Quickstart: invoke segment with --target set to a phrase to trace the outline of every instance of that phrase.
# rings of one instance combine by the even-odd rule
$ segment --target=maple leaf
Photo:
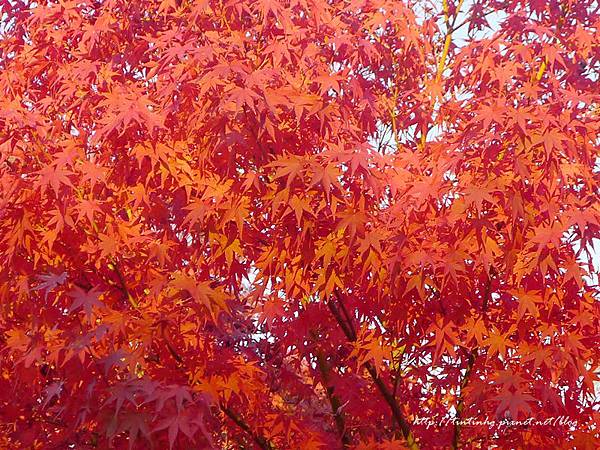
[[[130,359],[130,354],[126,352],[126,351],[122,349],[118,349],[117,351],[113,352],[100,360],[101,363],[104,367],[104,372],[106,376],[112,367],[117,366],[122,368],[127,366],[127,360]]]
[[[513,392],[513,391],[504,390],[493,399],[497,400],[501,400],[496,410],[496,415],[499,416],[506,411],[510,411],[510,417],[515,420],[520,417],[520,412],[527,416],[532,410],[530,404],[535,402],[537,400],[532,396],[519,390]]]
[[[389,361],[392,359],[391,348],[384,344],[381,339],[371,334],[366,334],[357,342],[350,356],[357,358],[357,363],[359,367],[363,365],[367,362],[373,362],[373,366],[378,373],[385,366],[384,361]]]
[[[543,363],[548,365],[551,360],[552,352],[549,348],[536,348],[532,351],[523,356],[523,362],[527,362],[532,361],[535,368],[541,367]]]
[[[302,218],[304,213],[311,215],[313,214],[310,204],[305,198],[301,198],[294,194],[290,199],[289,204],[289,209],[281,216],[284,217],[289,213],[293,211],[296,218],[297,224],[300,226],[302,222]]]
[[[434,360],[438,360],[443,353],[448,353],[451,357],[456,357],[456,349],[458,342],[455,329],[457,327],[451,322],[443,324],[439,324],[434,327],[435,337],[434,343],[435,347],[433,356]]]
[[[337,246],[334,240],[327,239],[319,245],[314,257],[316,261],[320,258],[323,258],[323,268],[327,269],[330,265],[331,261],[336,258],[337,252]]]
[[[223,251],[227,263],[231,268],[235,255],[243,255],[243,251],[239,239],[234,239],[233,241],[227,244]],[[223,302],[219,302],[221,307],[222,305],[226,310],[226,306]],[[212,297],[218,298],[218,296],[214,296]]]
[[[56,397],[59,397],[63,389],[64,383],[65,382],[59,381],[52,383],[46,387],[45,392],[45,398],[42,404],[42,408],[46,408],[51,401]]]
[[[301,173],[304,169],[305,163],[303,159],[295,156],[289,156],[291,157],[281,158],[274,162],[269,165],[277,168],[273,178],[277,179],[280,178],[287,177],[286,183],[286,187],[289,188],[294,179],[301,176]]]
[[[138,380],[131,381],[121,381],[110,388],[110,397],[105,401],[105,405],[109,405],[115,402],[115,416],[117,415],[125,403],[127,402],[133,405],[137,405],[136,400],[136,395],[140,393],[142,386]]]
[[[102,214],[102,210],[98,204],[92,200],[82,199],[77,207],[79,211],[77,221],[79,221],[85,216],[88,220],[90,224],[95,224],[94,218],[94,214],[98,213]]]
[[[552,128],[545,131],[543,135],[543,144],[545,148],[547,155],[550,155],[554,149],[561,150],[562,144],[564,138],[562,134],[557,130]]]
[[[246,106],[250,109],[254,111],[254,100],[259,97],[253,90],[246,88],[242,88],[238,87],[233,89],[227,102],[231,102],[235,103],[235,110],[238,111],[242,110],[242,107]]]
[[[110,258],[117,254],[118,243],[114,236],[104,234],[100,232],[99,236],[100,242],[99,246],[101,250],[101,258]]]
[[[73,290],[68,294],[73,298],[73,302],[69,308],[70,314],[80,308],[82,308],[88,318],[91,317],[93,308],[103,308],[104,304],[100,300],[101,292],[95,288],[93,288],[88,291],[84,290],[78,286],[75,286]]]
[[[480,106],[475,119],[475,122],[481,122],[484,130],[487,130],[492,122],[498,122],[501,116],[504,111],[503,105],[497,103],[493,103],[488,105],[482,105]]]
[[[495,203],[494,198],[491,194],[493,190],[489,188],[477,186],[470,186],[464,190],[464,196],[466,204],[474,204],[477,210],[477,211],[481,211],[483,207],[483,202],[487,201],[491,203]]]
[[[571,2],[430,2],[343,0],[221,2],[173,0],[81,3],[63,0],[56,2],[9,2],[2,10],[0,57],[0,358],[0,411],[11,432],[0,433],[0,448],[61,447],[74,435],[93,447],[170,448],[469,448],[556,448],[557,439],[568,447],[597,448],[596,397],[599,328],[595,244],[600,232],[600,210],[597,197],[599,141],[596,37],[600,13],[594,0]],[[437,434],[416,419],[446,415],[451,404],[456,418],[564,414],[579,420],[576,426],[538,426],[492,432],[477,426],[452,426]],[[312,365],[317,354],[326,364]]]
[[[564,232],[564,226],[560,222],[556,222],[549,226],[541,225],[531,232],[531,237],[530,241],[539,245],[539,247],[546,247],[550,245],[554,246],[556,248],[560,247],[560,240]]]
[[[312,166],[313,176],[309,187],[313,186],[320,182],[327,196],[329,196],[332,185],[337,186],[339,185],[338,179],[340,175],[340,171],[334,164],[328,164],[324,167],[320,166]]]
[[[151,419],[148,414],[143,413],[137,412],[125,412],[119,416],[119,430],[126,431],[128,435],[129,445],[129,449],[133,448],[139,436],[143,437],[148,443],[152,443],[151,432],[149,425]]]
[[[104,167],[98,165],[86,160],[82,162],[80,169],[82,175],[81,182],[83,183],[88,181],[93,185],[105,181],[106,177],[106,171]]]
[[[45,192],[47,185],[51,186],[56,196],[58,196],[60,187],[64,185],[74,188],[69,176],[74,174],[68,170],[67,170],[65,166],[54,165],[56,166],[48,165],[38,172],[39,177],[34,186],[43,188],[42,192]]]
[[[202,371],[197,371],[191,378],[191,383],[194,391],[202,393],[208,401],[214,403],[218,403],[220,397],[219,394],[219,390],[221,387],[220,383],[216,382],[213,377],[204,378]]]
[[[345,230],[349,232],[351,238],[355,238],[354,237],[358,231],[362,234],[365,223],[367,219],[366,215],[361,211],[347,211],[339,214],[341,219],[336,229],[337,230]]]
[[[172,449],[180,431],[186,435],[191,440],[199,427],[197,423],[197,418],[192,414],[188,412],[179,412],[176,414],[165,418],[160,421],[152,431],[159,431],[164,429],[168,429],[169,448]]]
[[[42,282],[36,286],[33,290],[44,290],[44,298],[47,299],[48,292],[56,287],[63,284],[66,280],[67,276],[67,272],[63,272],[59,274],[55,274],[51,272],[47,274],[38,275],[38,280]]]
[[[171,284],[174,288],[186,291],[190,294],[195,301],[205,306],[213,318],[215,320],[219,313],[223,311],[225,312],[229,309],[226,302],[226,298],[223,292],[219,289],[215,289],[211,288],[211,282],[207,281],[197,282],[194,277],[183,272],[179,272],[175,274]]]
[[[183,225],[189,223],[190,228],[197,223],[202,221],[206,213],[209,209],[207,205],[203,201],[195,200],[189,204],[184,208],[189,211],[190,211],[183,221]]]
[[[29,348],[31,342],[31,338],[26,334],[24,330],[18,329],[12,329],[5,332],[8,337],[6,341],[7,347],[16,350],[24,352]]]
[[[485,321],[480,318],[474,319],[470,317],[467,322],[466,326],[467,334],[467,340],[470,341],[475,338],[475,344],[479,346],[484,343],[484,335],[487,335],[488,331]]]
[[[532,317],[537,318],[539,315],[539,311],[535,303],[543,303],[543,299],[541,297],[539,291],[529,291],[519,290],[512,293],[517,298],[519,303],[517,315],[517,320],[520,321],[524,316],[527,312]]]
[[[186,387],[178,385],[170,385],[153,390],[151,395],[148,396],[145,403],[156,401],[156,409],[160,411],[164,408],[166,402],[171,399],[174,401],[178,412],[183,411],[183,406],[185,402],[192,403],[192,397],[189,389]]]
[[[485,339],[484,343],[488,348],[487,352],[487,356],[488,362],[493,355],[498,355],[502,358],[506,357],[506,352],[507,348],[513,347],[510,337],[513,332],[512,326],[506,333],[502,334],[496,330],[490,331],[487,339]]]

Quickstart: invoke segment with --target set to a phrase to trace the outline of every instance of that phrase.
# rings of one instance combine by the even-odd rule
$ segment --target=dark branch
[[[342,448],[345,449],[350,448],[351,440],[346,428],[344,413],[341,408],[341,403],[338,397],[334,392],[334,388],[331,384],[329,373],[329,366],[322,352],[319,350],[317,353],[317,363],[326,392],[327,397],[330,404],[336,427],[342,443]]]
[[[460,385],[460,392],[456,411],[456,419],[458,419],[455,423],[453,437],[452,449],[457,450],[460,445],[460,421],[464,407],[464,389],[468,386],[475,362],[479,353],[478,347],[474,347],[468,354],[467,359],[467,365],[464,377]],[[488,275],[483,296],[482,307],[482,313],[486,321],[487,319],[487,312],[491,298],[491,288],[492,280],[491,275],[495,272],[490,272],[490,275]]]
[[[365,362],[364,366],[386,402],[390,408],[395,421],[399,427],[408,444],[408,448],[412,450],[417,450],[418,446],[410,429],[410,425],[405,418],[395,397],[381,378],[376,369],[370,362]],[[350,315],[344,305],[337,289],[335,295],[342,311],[341,314],[333,301],[327,302],[329,308],[339,325],[350,342],[356,341],[357,336]]]
[[[253,432],[249,425],[238,415],[232,410],[223,404],[221,402],[220,408],[226,416],[230,418],[236,425],[251,436],[254,441],[261,449],[266,450],[274,450],[275,448],[269,440],[262,436]]]

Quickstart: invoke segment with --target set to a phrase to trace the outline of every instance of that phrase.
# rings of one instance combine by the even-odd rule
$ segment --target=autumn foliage
[[[105,0],[0,0],[0,447],[11,449],[124,448],[229,449],[599,449],[600,314],[597,252],[600,235],[599,6],[593,0],[442,0]],[[495,427],[445,418],[516,422]],[[531,417],[540,423],[518,424]]]

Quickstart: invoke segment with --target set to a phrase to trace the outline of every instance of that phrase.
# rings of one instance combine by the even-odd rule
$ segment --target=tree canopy
[[[168,448],[269,449],[598,448],[599,293],[594,241],[600,238],[599,7],[595,0],[450,0],[79,0],[0,0],[0,446],[4,448]]]

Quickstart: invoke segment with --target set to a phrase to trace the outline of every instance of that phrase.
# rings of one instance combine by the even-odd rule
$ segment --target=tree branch
[[[220,408],[226,416],[230,418],[236,425],[250,435],[254,441],[261,449],[266,450],[274,450],[275,446],[267,439],[265,437],[253,432],[249,425],[238,415],[232,410],[226,406],[222,403],[219,404]]]
[[[137,302],[131,294],[128,288],[127,283],[116,259],[111,257],[111,261],[109,266],[116,274],[120,284],[119,288],[128,301],[134,308],[138,308]]]
[[[418,450],[418,446],[410,429],[410,425],[404,416],[399,405],[394,396],[385,383],[379,375],[376,368],[368,361],[363,364],[375,384],[386,402],[390,408],[395,421],[398,425],[401,431],[403,436],[407,442],[408,448],[412,450]],[[356,341],[357,336],[349,314],[341,300],[339,292],[335,289],[334,293],[346,319],[346,321],[335,305],[333,301],[328,301],[327,303],[330,310],[349,341],[352,342]]]
[[[316,354],[317,360],[317,364],[326,393],[328,400],[330,404],[336,427],[342,443],[342,448],[345,449],[350,448],[351,440],[346,428],[344,413],[341,409],[341,403],[339,397],[334,392],[334,387],[332,386],[329,374],[329,366],[323,353],[321,350],[317,350]],[[312,336],[315,341],[317,340],[317,335],[313,331]]]
[[[453,436],[452,449],[455,450],[459,449],[460,443],[460,421],[464,407],[464,389],[468,386],[475,362],[479,352],[478,347],[474,347],[469,353],[467,357],[467,367],[462,381],[460,385],[460,392],[457,407],[456,418],[458,419],[455,423]],[[491,284],[492,280],[490,275],[488,275],[484,292],[482,306],[482,313],[487,319],[487,312],[489,305],[489,301],[491,297]]]
[[[456,410],[457,408],[456,418],[458,419],[455,423],[453,438],[452,449],[459,449],[460,431],[460,420],[464,406],[464,390],[467,386],[470,380],[470,378],[475,361],[478,354],[478,349],[477,347],[469,352],[468,357],[468,361],[466,370],[465,375],[461,383],[460,388],[460,392],[459,399]]]
[[[225,405],[223,402],[219,401],[219,409],[241,429],[246,432],[261,449],[266,450],[276,450],[276,447],[265,437],[253,431],[249,424],[234,411]],[[181,357],[170,345],[166,340],[169,351],[173,354],[171,355],[182,364],[185,364]],[[188,375],[187,370],[183,367],[179,367],[177,368]]]

